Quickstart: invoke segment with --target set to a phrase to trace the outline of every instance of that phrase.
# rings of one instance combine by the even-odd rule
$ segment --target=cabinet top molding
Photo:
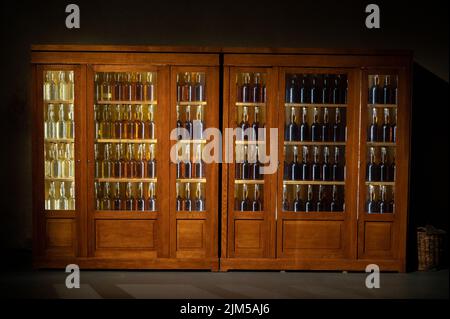
[[[110,52],[143,53],[147,52],[160,53],[226,53],[266,54],[296,54],[349,55],[369,55],[412,56],[412,50],[389,50],[367,49],[350,49],[328,48],[281,48],[259,47],[219,47],[197,46],[161,46],[139,45],[89,45],[67,44],[34,44],[30,46],[32,52],[87,52],[91,53],[96,52]]]

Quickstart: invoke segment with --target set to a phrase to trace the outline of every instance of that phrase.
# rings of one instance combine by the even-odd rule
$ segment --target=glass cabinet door
[[[157,90],[157,72],[152,72],[138,71],[134,72],[96,72],[94,76],[94,103],[93,107],[94,117],[94,205],[96,211],[158,211],[157,187],[158,153],[156,133],[158,126],[155,120],[155,113],[159,111],[156,94]]]
[[[77,209],[75,188],[76,184],[75,177],[75,114],[76,111],[74,70],[62,69],[60,70],[53,69],[49,70],[43,70],[43,92],[44,146],[43,153],[44,151],[45,211],[73,211]]]

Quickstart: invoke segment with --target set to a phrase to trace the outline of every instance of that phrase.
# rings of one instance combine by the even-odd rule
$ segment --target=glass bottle
[[[104,73],[103,80],[101,87],[101,100],[104,101],[108,101],[112,99],[112,87],[110,81],[110,74],[108,73]]]
[[[176,211],[182,211],[183,209],[183,199],[180,194],[179,187],[180,184],[177,181],[176,186]]]
[[[320,162],[319,155],[319,148],[316,146],[314,146],[313,153],[313,162],[311,166],[311,172],[312,180],[320,180],[321,178],[321,168],[322,166]]]
[[[369,198],[366,204],[366,212],[370,214],[375,213],[379,213],[379,204],[375,196],[374,186],[373,185],[369,185]]]
[[[259,186],[260,185],[256,184],[254,186],[254,195],[253,200],[251,205],[252,207],[252,211],[256,212],[257,211],[261,211],[263,210],[261,198],[260,200],[260,193]]]
[[[202,194],[201,188],[201,184],[199,183],[197,183],[196,194],[196,198],[194,203],[195,211],[205,211],[205,201]]]
[[[182,84],[180,80],[180,74],[177,74],[176,77],[176,84],[177,98],[177,102],[183,101],[182,100],[182,96],[183,98],[182,92],[182,88],[183,88]]]
[[[260,103],[263,102],[263,88],[261,82],[261,77],[260,73],[255,73],[254,78],[254,82],[252,86],[252,93],[251,91],[252,102],[256,103]]]
[[[259,148],[257,144],[254,149],[254,163],[250,166],[252,166],[252,173],[251,175],[254,180],[258,180],[263,178],[262,177],[260,173],[260,164],[258,154],[259,156]]]
[[[55,115],[54,104],[48,104],[47,108],[47,120],[44,124],[45,128],[45,132],[44,132],[46,140],[47,139],[53,139],[57,138],[57,124],[55,119]]]
[[[74,171],[75,170],[73,158],[71,150],[71,144],[66,142],[65,147],[64,162],[63,167],[64,177],[72,178],[75,176]]]
[[[299,93],[298,95],[299,103],[307,103],[309,102],[307,85],[306,84],[306,77],[304,76],[302,76],[300,81],[299,82]]]
[[[126,186],[126,190],[125,195],[126,193],[125,204],[125,210],[130,211],[134,210],[135,206],[135,201],[131,182],[128,182]]]
[[[181,155],[178,148],[177,153],[176,171],[176,178],[178,179],[183,178],[183,162],[182,153]]]
[[[66,135],[68,139],[73,139],[75,135],[75,131],[74,114],[74,106],[73,104],[69,104],[68,107],[68,116],[66,122]]]
[[[148,107],[147,121],[144,123],[145,127],[144,132],[146,140],[147,139],[155,139],[155,131],[154,112],[154,108],[153,104],[150,104]]]
[[[340,142],[345,141],[345,129],[342,123],[341,117],[341,113],[339,108],[336,108],[335,111],[335,121],[333,125],[333,141],[336,142]]]
[[[61,177],[61,169],[60,165],[58,148],[58,144],[54,143],[49,144],[51,145],[51,176],[55,178]]]
[[[283,211],[289,211],[291,210],[289,201],[288,196],[287,189],[287,185],[283,185],[282,202],[282,207]]]
[[[335,147],[334,157],[334,161],[332,167],[332,180],[335,181],[343,181],[344,179],[344,167],[340,162],[340,151],[339,147]]]
[[[54,101],[59,100],[59,92],[57,84],[55,80],[55,76],[54,72],[50,71],[50,79],[49,83],[50,99],[48,100]]]
[[[184,102],[185,101],[194,101],[195,99],[194,86],[191,80],[191,74],[188,72],[186,72],[184,76],[184,84],[182,88],[182,93]]]
[[[143,119],[143,105],[136,105],[136,111],[135,115],[134,128],[135,138],[138,139],[143,139],[145,136],[145,127]]]
[[[330,98],[331,93],[330,90],[331,90],[329,86],[329,76],[327,75],[325,75],[323,79],[323,83],[321,95],[322,100],[321,101],[322,104],[326,104],[331,103]]]
[[[204,163],[202,158],[202,154],[201,145],[199,144],[200,145],[196,145],[196,154],[195,158],[196,158],[194,166],[195,174],[195,178],[204,178],[205,174],[204,173]]]
[[[290,178],[290,163],[288,163],[287,158],[286,150],[286,146],[283,146],[283,180],[289,180]]]
[[[299,131],[298,137],[300,141],[308,141],[309,137],[309,126],[307,122],[307,109],[308,108],[304,107],[302,109],[302,120],[299,126],[299,128],[298,133]]]
[[[393,122],[391,126],[392,132],[391,138],[391,142],[395,143],[396,142],[397,126],[396,124],[397,120],[397,110],[398,109],[394,108],[394,115]]]
[[[119,144],[120,146],[120,168],[121,166],[120,172],[120,176],[121,178],[125,178],[130,177],[126,174],[128,174],[127,169],[128,171],[128,167],[127,163],[128,163],[126,152],[128,151],[124,151],[124,148],[126,144]]]
[[[155,99],[155,87],[153,81],[153,74],[152,72],[148,72],[146,77],[146,81],[144,85],[144,96],[146,101],[154,101]]]
[[[329,149],[326,145],[324,148],[324,160],[322,166],[322,180],[327,181],[328,181],[332,180],[331,167],[329,160]]]
[[[285,141],[295,141],[299,138],[297,138],[298,127],[296,123],[295,107],[292,107],[291,110],[290,122],[288,124],[285,130]]]
[[[298,161],[298,150],[297,146],[294,146],[293,149],[293,159],[290,166],[290,180],[300,180],[302,176],[301,175],[301,169],[300,165]]]
[[[148,189],[147,204],[147,210],[150,211],[156,211],[156,205],[155,184],[153,183],[149,183]],[[178,182],[177,185],[177,201],[178,199]],[[177,206],[177,211],[179,210]]]
[[[395,181],[396,171],[396,169],[395,156],[392,156],[392,161],[390,167],[389,165],[388,174],[388,181]]]
[[[60,192],[59,199],[58,198],[59,204],[58,210],[68,210],[69,208],[69,202],[67,196],[66,197],[65,183],[63,180],[60,184],[60,189],[59,187]]]
[[[367,181],[379,181],[379,167],[377,163],[375,161],[375,150],[372,146],[370,149],[369,157],[369,161],[367,164],[366,175]]]
[[[311,80],[310,87],[310,101],[313,105],[314,104],[320,103],[319,94],[319,89],[317,86],[317,79],[315,75],[314,75]]]
[[[252,130],[251,128],[250,132],[249,140],[255,141],[258,140],[258,132],[260,124],[259,121],[259,107],[254,107],[254,120],[251,126]]]
[[[130,142],[127,146],[127,150],[126,157],[127,161],[125,163],[126,172],[125,177],[130,178],[135,178],[136,176],[136,163],[134,159],[134,145],[131,143]]]
[[[101,109],[101,105],[95,104],[94,105],[94,122],[95,138],[97,139],[101,139],[103,134],[102,135],[101,128],[102,114]]]
[[[331,98],[330,103],[335,104],[345,103],[342,101],[341,90],[341,79],[340,75],[336,75],[338,76],[335,76],[332,82],[331,94]]]
[[[296,185],[295,198],[293,205],[293,210],[296,212],[300,212],[305,210],[304,204],[301,198],[301,187],[300,185]]]
[[[330,132],[329,115],[328,108],[324,108],[323,121],[321,128],[321,131],[322,141],[329,141],[331,140],[330,136]]]
[[[319,185],[318,202],[317,200],[316,207],[317,205],[316,210],[319,211],[323,212],[324,211],[328,211],[330,210],[325,194],[324,185]]]
[[[337,185],[333,185],[332,194],[332,200],[330,204],[330,211],[333,212],[342,212],[343,210],[343,206],[339,198],[338,193]]]
[[[126,108],[126,112],[124,112],[123,125],[123,138],[126,139],[133,139],[135,135],[133,122],[132,121],[132,105],[127,105]]]
[[[131,73],[126,73],[124,77],[125,81],[123,82],[122,89],[123,91],[122,96],[124,101],[132,101],[133,99],[133,89],[132,84]]]
[[[240,98],[241,102],[247,103],[251,101],[251,95],[250,78],[250,74],[248,73],[244,73],[243,76],[243,83],[240,89]]]
[[[102,205],[101,208],[103,210],[111,210],[111,193],[110,184],[111,183],[108,182],[104,183],[104,187],[103,196],[101,204]]]
[[[311,126],[311,139],[313,142],[322,141],[321,136],[321,126],[319,123],[319,112],[318,108],[314,108],[314,118],[313,122]]]
[[[202,80],[201,72],[196,74],[195,89],[195,96],[197,101],[203,101],[205,100],[205,96],[204,87],[201,80]]]
[[[384,85],[382,91],[383,97],[382,102],[385,104],[392,104],[394,99],[393,98],[393,90],[392,88],[390,75],[386,75],[384,79]]]
[[[149,146],[149,150],[147,158],[147,168],[146,170],[147,178],[156,178],[157,174],[156,169],[156,162],[155,155],[154,144],[150,144]]]
[[[142,79],[142,73],[137,73],[135,88],[135,97],[136,101],[143,101],[144,99],[144,85]]]
[[[68,210],[75,210],[75,184],[76,183],[72,182],[70,184],[68,200]]]
[[[379,79],[378,75],[374,75],[373,77],[373,81],[372,85],[369,89],[369,104],[378,104],[380,101],[380,94]]]
[[[243,108],[242,119],[239,125],[240,129],[241,129],[240,136],[240,140],[247,140],[248,138],[248,134],[246,134],[246,130],[249,128],[248,113],[248,107],[244,106]]]
[[[94,78],[94,89],[95,101],[101,101],[101,73],[95,73]]]
[[[381,147],[381,160],[379,166],[379,179],[381,182],[385,182],[388,181],[389,177],[389,168],[390,168],[387,162],[387,151],[385,147]]]
[[[59,206],[56,200],[56,196],[55,183],[54,181],[51,181],[49,185],[48,195],[47,198],[45,202],[45,209],[48,210],[57,210]]]
[[[185,115],[186,113],[186,120],[184,124],[184,126],[189,135],[188,134],[188,139],[192,139],[193,137],[193,123],[191,119],[190,106],[191,105],[187,105],[185,111],[186,109]]]
[[[135,201],[135,210],[140,211],[144,211],[145,209],[145,201],[143,188],[143,184],[144,183],[140,182],[138,184],[138,193],[137,197]]]
[[[102,159],[100,155],[99,146],[100,145],[96,143],[95,145],[94,143],[94,153],[95,169],[94,167],[95,174],[95,178],[101,178],[103,177],[102,168]]]
[[[51,150],[49,146],[50,145],[45,144],[44,147],[44,161],[45,161],[44,165],[44,169],[45,177],[51,178],[52,176],[51,162],[52,156]]]
[[[114,176],[113,167],[113,163],[111,160],[111,152],[110,147],[111,149],[111,144],[108,143],[104,145],[104,156],[102,164],[102,177],[107,178]]]
[[[314,202],[313,195],[313,190],[312,185],[308,185],[307,196],[307,200],[305,204],[305,211],[308,212],[312,212],[317,210],[316,207],[316,203]]]
[[[114,145],[114,150],[111,150],[112,155],[111,158],[112,166],[112,170],[113,174],[112,177],[117,178],[121,178],[122,170],[121,154],[121,145],[122,144],[118,143]],[[110,147],[113,148],[113,145]]]
[[[104,105],[103,108],[103,116],[102,120],[100,124],[100,130],[102,134],[101,138],[106,139],[110,138],[111,137],[112,127],[112,123],[111,121],[112,117],[110,105]]]
[[[95,210],[101,210],[101,199],[100,188],[100,184],[98,182],[94,182],[94,188]]]
[[[303,180],[309,180],[311,179],[310,170],[310,165],[308,161],[309,151],[307,146],[303,146],[302,153],[302,163],[300,164],[301,174],[300,179]]]
[[[192,203],[190,191],[190,183],[186,183],[185,186],[185,197],[183,205],[184,205],[184,210],[187,211],[192,211]]]
[[[242,199],[239,206],[239,210],[242,211],[249,211],[251,207],[250,204],[250,202],[248,198],[248,188],[247,184],[243,184],[242,191]]]
[[[45,78],[43,88],[43,97],[44,101],[50,101],[51,99],[51,90],[52,80],[51,76],[52,72],[51,71],[47,71],[46,73],[45,71]]]
[[[376,108],[372,108],[372,118],[371,123],[369,127],[368,134],[368,141],[371,142],[376,142],[378,139],[378,123],[377,112]]]
[[[68,77],[69,95],[69,100],[72,101],[74,100],[75,90],[74,72],[73,71],[69,71],[68,73]]]
[[[389,203],[386,198],[386,186],[384,185],[383,184],[380,188],[380,196],[379,209],[379,213],[383,214],[384,213],[391,213],[389,205]]]
[[[120,183],[118,182],[116,182],[115,187],[115,193],[114,195],[112,209],[115,210],[122,210],[122,200],[120,190]]]
[[[114,73],[114,77],[113,88],[112,92],[113,94],[112,100],[117,101],[122,101],[123,99],[123,89],[122,74],[120,73]]]
[[[145,147],[144,144],[139,144],[138,147],[136,162],[136,178],[145,178],[146,176],[146,166],[148,166],[148,161],[147,164],[144,160],[144,152],[143,147]]]
[[[118,103],[115,107],[115,120],[113,125],[114,129],[113,130],[114,134],[113,138],[118,139],[122,139],[123,137],[123,126],[124,124],[122,118],[121,105],[119,104]]]
[[[65,153],[64,144],[60,143],[62,144],[54,144],[59,146],[57,151],[58,155],[57,164],[58,177],[64,177],[65,172],[64,171],[65,157]]]
[[[65,118],[64,104],[60,104],[59,107],[59,111],[57,125],[56,127],[57,131],[57,138],[63,139],[67,138],[67,130]]]
[[[298,93],[297,77],[295,74],[290,76],[290,79],[288,79],[286,87],[286,91],[285,102],[288,103],[297,103],[298,101],[297,95]]]
[[[64,71],[60,71],[59,73],[58,88],[59,99],[63,101],[68,101],[69,99],[69,91],[70,89],[68,84],[66,80],[66,75]]]
[[[248,147],[246,144],[244,147],[243,161],[240,166],[241,166],[240,173],[241,171],[241,179],[245,180],[246,179],[250,179],[250,164],[248,160]]]
[[[176,122],[177,136],[177,140],[182,140],[183,138],[183,134],[182,134],[184,127],[183,129],[183,124],[180,116],[179,105],[177,105],[176,108],[176,116],[177,120]]]
[[[384,121],[381,129],[382,133],[382,141],[385,142],[391,142],[392,140],[392,128],[390,124],[390,119],[389,110],[388,108],[384,108]]]
[[[184,178],[188,178],[188,179],[192,178],[192,165],[190,151],[190,144],[189,144],[185,146],[184,161]]]
[[[204,124],[202,120],[202,106],[200,105],[197,106],[196,114],[196,118],[193,122],[193,135],[192,135],[194,140],[199,140],[203,139],[203,134]]]

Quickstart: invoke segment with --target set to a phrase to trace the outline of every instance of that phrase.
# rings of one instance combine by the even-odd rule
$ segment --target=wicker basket
[[[441,264],[443,256],[444,244],[444,239],[446,232],[442,230],[434,228],[433,226],[428,226],[424,227],[418,227],[417,230],[418,258],[418,271],[426,271],[432,269],[437,269]]]

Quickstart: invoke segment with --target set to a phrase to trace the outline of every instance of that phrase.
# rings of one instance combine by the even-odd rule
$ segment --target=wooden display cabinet
[[[235,162],[223,166],[223,188],[228,190],[222,202],[222,215],[221,270],[235,269],[364,270],[368,264],[377,264],[382,271],[405,271],[409,160],[411,55],[405,52],[320,51],[287,49],[259,50],[243,49],[239,52],[227,51],[224,56],[224,127],[236,127],[240,120],[237,114],[242,104],[237,91],[246,91],[238,77],[242,72],[266,74],[266,127],[278,128],[278,170],[275,174],[265,175],[259,182],[264,188],[264,211],[256,212],[236,207],[234,186],[237,182],[234,173],[243,164]],[[380,149],[385,148],[385,167],[392,168],[394,177],[385,177],[370,181],[366,181],[366,167],[371,146],[377,149],[376,170],[381,170]],[[379,83],[377,104],[368,103],[374,75],[383,80],[388,74],[390,98],[383,100],[384,83]],[[377,108],[378,141],[367,143],[367,131],[371,123],[369,110]],[[368,213],[369,188],[378,188],[373,198],[378,211]],[[341,177],[333,175],[335,149],[340,156],[337,163],[345,167]],[[380,141],[383,129],[396,134],[396,140]],[[316,101],[307,95],[314,82],[320,97]],[[317,113],[319,130],[311,137],[315,115]],[[345,135],[337,138],[331,133],[343,127]],[[313,152],[317,153],[318,172],[313,170]],[[328,88],[327,98],[322,100],[320,93],[324,86]],[[324,132],[331,132],[324,139],[319,135],[325,121]],[[383,112],[388,112],[388,125],[384,127]],[[290,91],[290,81],[299,83],[294,91]],[[302,173],[304,166],[310,174]],[[323,169],[324,161],[330,164]],[[242,183],[255,183],[249,180]],[[337,112],[339,120],[335,120]]]
[[[33,145],[34,219],[34,266],[39,267],[64,267],[72,262],[83,268],[197,269],[218,270],[217,202],[218,190],[217,164],[203,164],[201,178],[176,176],[175,164],[170,162],[170,150],[178,142],[170,139],[170,132],[177,127],[178,108],[195,107],[205,129],[209,127],[218,127],[219,59],[217,54],[157,53],[157,47],[131,52],[124,47],[110,47],[106,51],[97,47],[69,46],[62,49],[58,46],[33,46],[32,51],[34,141]],[[176,184],[192,183],[192,206],[177,212]],[[190,90],[198,89],[202,95],[198,102],[193,95],[177,99],[178,79],[188,73],[197,77],[201,83],[194,78],[184,85]],[[56,96],[59,91],[65,97],[67,88],[73,90],[73,95],[66,100]],[[66,128],[74,126],[74,136],[66,137]],[[191,136],[180,145],[196,145]],[[205,136],[199,140],[200,149],[211,137]],[[53,127],[64,129],[62,134],[59,129],[53,137]],[[196,164],[191,156],[192,168]]]

